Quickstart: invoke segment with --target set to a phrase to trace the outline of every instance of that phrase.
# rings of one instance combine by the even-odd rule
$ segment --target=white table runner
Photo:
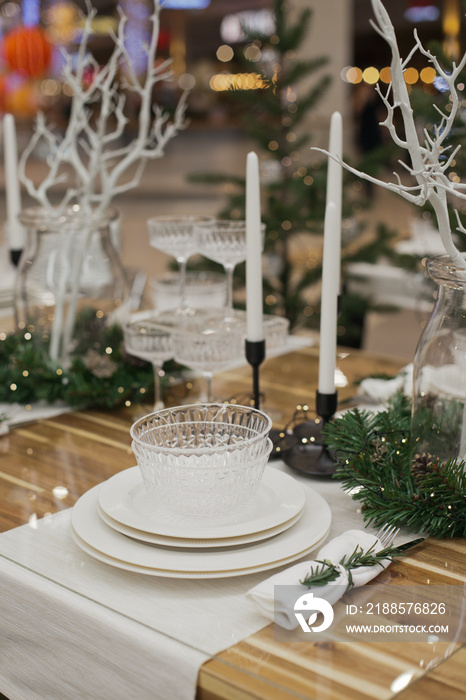
[[[198,580],[164,579],[115,569],[88,556],[73,543],[70,530],[70,509],[34,522],[34,527],[26,525],[0,535],[0,691],[12,700],[69,700],[75,698],[98,700],[165,700],[188,700],[194,698],[199,667],[210,657],[262,628],[268,623],[245,597],[247,590],[268,576],[269,572],[224,579]],[[333,519],[329,538],[351,528],[364,526],[357,504],[333,481],[311,480],[297,475],[280,462],[272,462],[271,466],[283,469],[324,496],[331,507]]]

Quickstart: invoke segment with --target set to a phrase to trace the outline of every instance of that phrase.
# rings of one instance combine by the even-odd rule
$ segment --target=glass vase
[[[438,297],[431,316],[419,340],[414,359],[414,373],[412,429],[413,454],[431,455],[445,461],[451,458],[466,461],[466,270],[453,264],[449,256],[440,256],[428,260],[426,265],[429,276],[438,286]]]
[[[116,210],[110,209],[100,216],[87,215],[76,205],[59,214],[37,207],[26,209],[19,216],[27,232],[27,242],[19,264],[15,292],[15,318],[17,327],[30,333],[35,342],[47,346],[51,359],[65,367],[74,354],[83,354],[91,347],[98,327],[115,324],[122,325],[129,315],[129,288],[126,274],[114,245],[114,232],[118,217]]]

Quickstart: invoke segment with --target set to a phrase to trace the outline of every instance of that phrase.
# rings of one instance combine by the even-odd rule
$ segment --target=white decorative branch
[[[102,216],[116,196],[138,186],[146,162],[163,156],[166,145],[186,125],[185,116],[188,91],[182,91],[172,117],[152,103],[154,87],[159,81],[171,79],[170,61],[164,61],[157,67],[155,62],[160,23],[161,0],[153,0],[150,42],[145,48],[147,59],[146,73],[140,81],[125,46],[126,17],[121,11],[117,33],[112,35],[114,49],[106,65],[100,67],[88,49],[96,10],[86,1],[87,12],[77,58],[72,58],[66,51],[62,78],[72,91],[70,114],[64,134],[59,136],[47,125],[43,114],[38,114],[34,133],[19,162],[19,176],[30,196],[36,199],[51,219],[58,218],[72,204],[78,204],[85,220],[90,221],[83,229],[64,230],[61,239],[61,253],[73,250],[72,268],[67,275],[62,270],[55,295],[55,310],[50,341],[50,356],[55,360],[65,361],[74,329],[81,271],[86,249],[90,242],[94,224]],[[48,171],[41,183],[37,184],[27,176],[27,163],[40,143],[45,143],[49,154],[46,160]],[[135,94],[139,101],[135,138],[126,145],[122,145],[122,138],[129,120],[126,112],[127,94]],[[51,197],[56,186],[65,182],[74,183],[68,186],[58,205],[53,205]],[[77,250],[73,246],[77,235],[81,236]],[[93,76],[89,82],[85,80],[87,71]],[[70,279],[71,289],[66,304]]]
[[[125,46],[126,17],[121,11],[117,34],[113,35],[114,49],[106,66],[99,66],[91,54],[88,47],[96,11],[88,2],[81,43],[76,61],[66,52],[62,78],[73,90],[70,115],[64,135],[60,138],[46,123],[43,115],[39,114],[32,139],[20,158],[19,175],[28,193],[53,215],[57,215],[72,202],[77,202],[83,211],[93,211],[94,216],[106,210],[115,196],[138,185],[146,162],[163,156],[166,145],[185,125],[187,91],[183,91],[172,118],[157,106],[152,107],[153,89],[158,81],[171,79],[170,60],[154,66],[160,25],[159,16],[161,4],[158,0],[154,0],[154,10],[150,20],[152,28],[150,42],[146,47],[147,67],[145,76],[139,81]],[[27,176],[27,162],[40,142],[45,142],[49,152],[47,163],[49,170],[42,182],[37,185]],[[128,92],[136,94],[140,101],[136,137],[128,144],[122,147],[121,140],[128,122],[125,111]],[[50,194],[57,185],[67,180],[73,182],[73,187],[68,189],[57,207],[51,204]],[[87,70],[93,73],[92,81],[86,85],[84,78]],[[120,79],[119,73],[123,66],[126,78]]]
[[[436,56],[423,47],[415,29],[414,33],[415,45],[405,60],[401,59],[394,27],[382,0],[371,0],[375,21],[371,20],[371,25],[390,47],[392,57],[391,64],[391,81],[384,95],[378,83],[376,89],[387,110],[387,117],[380,123],[387,128],[394,143],[409,154],[411,165],[399,161],[416,183],[410,186],[404,184],[395,172],[396,182],[387,182],[371,176],[348,165],[323,149],[315,149],[340,162],[349,171],[366,180],[396,193],[416,205],[422,206],[429,201],[435,212],[441,240],[447,253],[458,267],[466,268],[466,262],[453,242],[448,210],[448,194],[466,199],[466,193],[461,192],[466,185],[459,183],[452,183],[445,174],[460,147],[446,157],[448,148],[445,143],[456,119],[460,105],[456,82],[466,63],[466,53],[458,65],[454,61],[449,71],[444,70]],[[435,69],[437,74],[448,86],[451,110],[446,114],[439,110],[440,122],[435,128],[433,136],[424,131],[424,142],[420,143],[404,74],[405,70],[413,56],[418,50]],[[400,112],[404,129],[403,136],[399,131],[394,119],[396,109]],[[458,231],[465,232],[459,222]],[[460,217],[456,211],[458,222]]]

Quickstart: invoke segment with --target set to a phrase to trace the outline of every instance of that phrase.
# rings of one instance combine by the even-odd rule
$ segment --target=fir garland
[[[79,320],[79,344],[75,347],[70,366],[65,368],[52,361],[48,353],[48,344],[40,334],[16,331],[10,334],[0,334],[0,402],[29,405],[40,401],[50,403],[62,401],[72,407],[101,407],[110,408],[123,404],[147,402],[152,395],[154,379],[152,365],[125,353],[122,329],[118,325],[108,326],[94,316],[90,318],[84,313]]]
[[[362,513],[365,521],[380,526],[386,523],[405,527],[410,531],[422,532],[437,537],[466,536],[466,484],[465,463],[453,459],[443,462],[431,454],[414,454],[410,438],[411,422],[411,407],[409,399],[400,393],[390,402],[386,411],[375,414],[355,409],[328,423],[324,430],[324,438],[328,447],[335,455],[338,465],[335,477],[341,481],[344,489],[350,493],[353,499],[362,503]]]

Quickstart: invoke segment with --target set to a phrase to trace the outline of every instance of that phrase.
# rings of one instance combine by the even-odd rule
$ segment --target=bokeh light
[[[365,69],[362,74],[362,77],[365,82],[372,85],[378,82],[379,78],[379,72],[377,68],[370,66]]]
[[[430,84],[434,83],[435,77],[436,79],[437,74],[434,68],[430,67],[425,67],[425,68],[421,70],[420,75],[421,80],[426,84]]]
[[[234,52],[231,46],[226,44],[222,44],[217,50],[216,55],[218,60],[222,62],[227,62],[231,61],[234,56]]]
[[[238,90],[252,90],[265,88],[267,85],[263,80],[261,75],[257,73],[241,73],[237,74],[225,73],[220,73],[212,76],[209,82],[210,88],[215,91]]]
[[[391,80],[391,71],[390,67],[386,66],[381,69],[379,75],[381,83],[382,82],[389,84]]]
[[[406,83],[410,85],[412,85],[416,83],[419,79],[419,73],[417,69],[413,67],[408,67],[404,72],[404,78]]]

